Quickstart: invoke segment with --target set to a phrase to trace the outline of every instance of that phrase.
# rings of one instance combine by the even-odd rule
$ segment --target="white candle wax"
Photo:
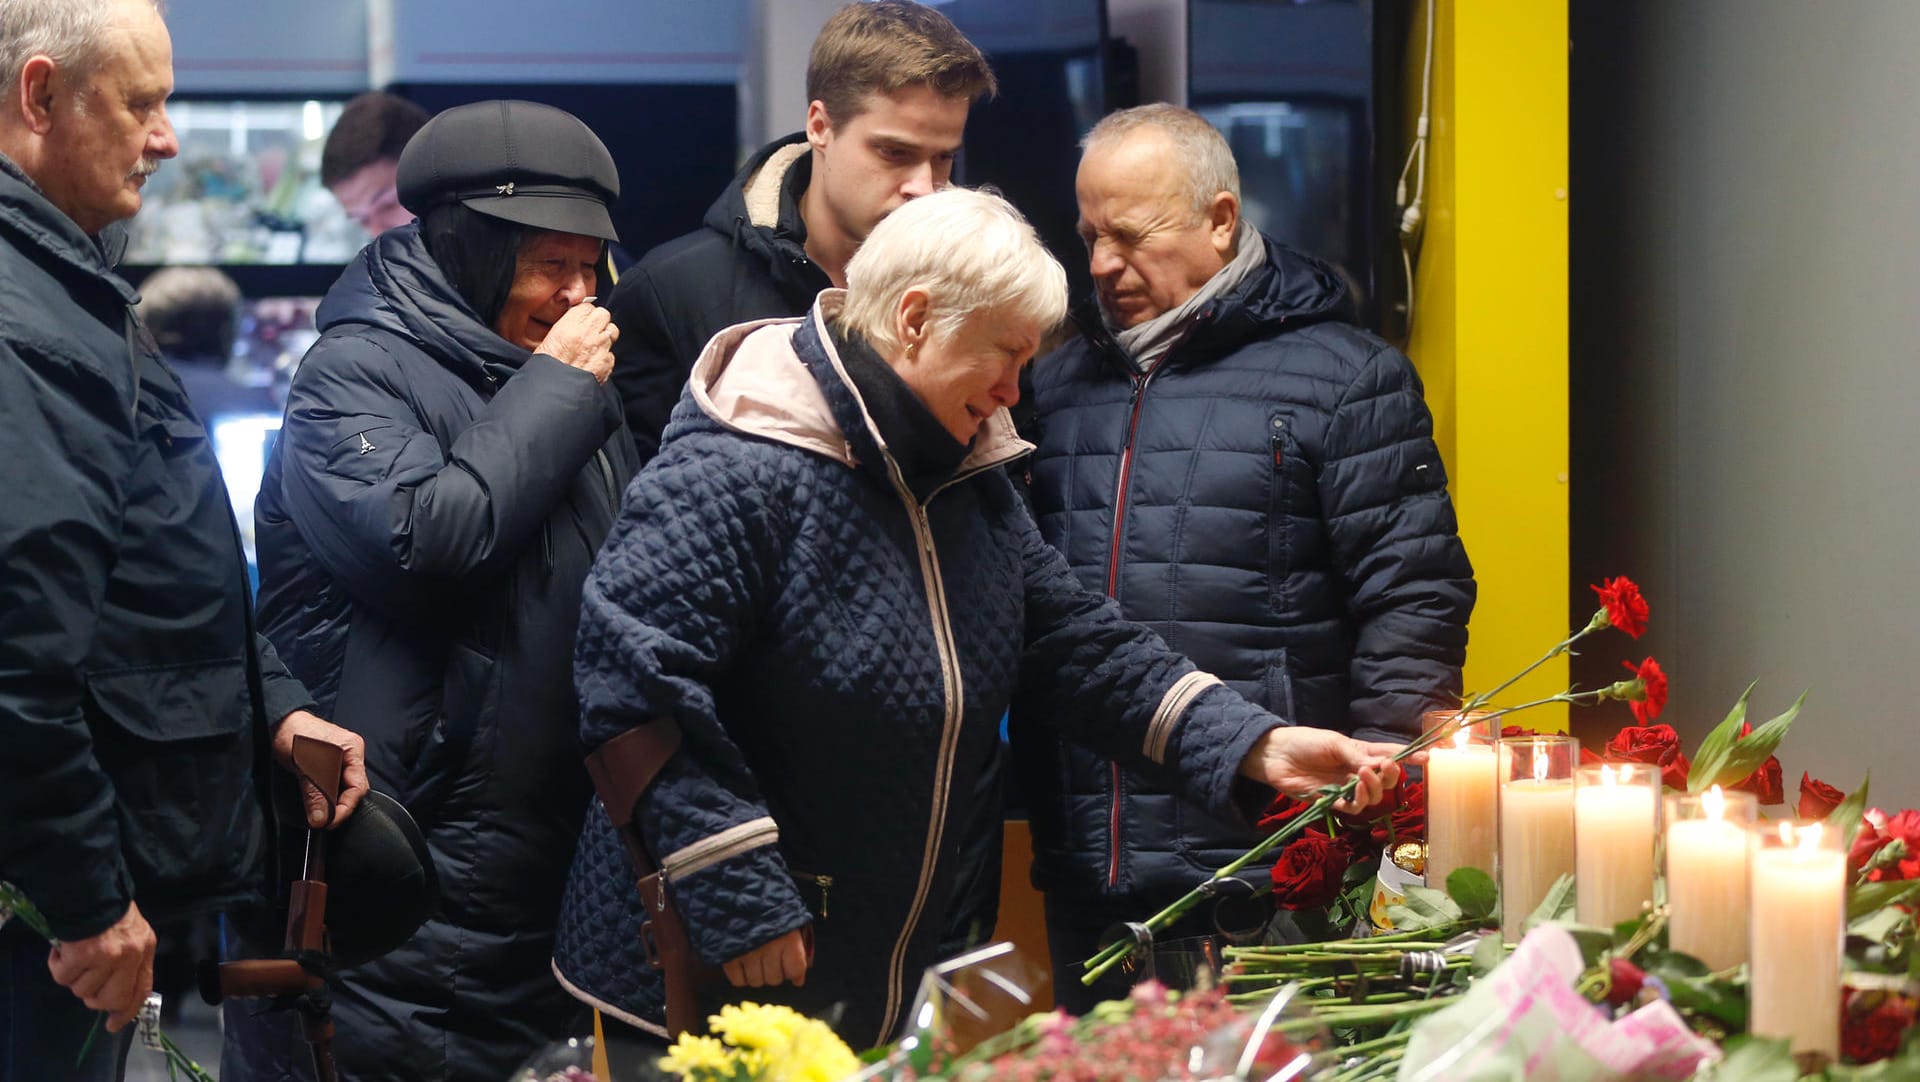
[[[1621,767],[1623,781],[1614,781],[1611,767],[1603,768],[1607,783],[1580,785],[1575,796],[1576,914],[1579,923],[1606,928],[1641,916],[1643,905],[1653,899],[1654,847],[1657,793],[1650,783],[1632,781],[1634,777],[1650,779],[1650,772],[1643,770],[1636,775]]]
[[[1574,784],[1571,779],[1531,780],[1510,780],[1500,787],[1499,859],[1504,939],[1517,942],[1525,919],[1535,910],[1561,875],[1574,873]]]
[[[1447,875],[1460,867],[1473,867],[1492,874],[1495,844],[1495,800],[1497,775],[1495,749],[1487,744],[1450,745],[1442,743],[1431,748],[1426,769],[1427,838],[1426,883],[1432,888],[1445,889]]]
[[[1747,961],[1749,841],[1746,830],[1736,823],[1711,818],[1672,821],[1666,831],[1666,872],[1669,942],[1672,949],[1693,956],[1715,971],[1730,968]]]
[[[1846,904],[1845,854],[1835,850],[1791,848],[1759,848],[1752,852],[1750,901],[1751,947],[1749,1032],[1761,1036],[1791,1038],[1793,1051],[1838,1057],[1841,1014],[1841,960]]]

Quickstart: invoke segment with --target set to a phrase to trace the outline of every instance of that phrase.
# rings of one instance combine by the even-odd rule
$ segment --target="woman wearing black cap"
[[[582,584],[636,461],[610,377],[615,329],[593,299],[619,181],[604,145],[571,114],[530,102],[490,101],[443,111],[411,140],[398,163],[398,194],[419,220],[377,236],[330,291],[317,313],[322,335],[293,378],[285,422],[257,502],[263,630],[337,721],[365,735],[375,784],[407,804],[425,832],[442,888],[437,914],[398,952],[345,972],[333,1005],[342,1078],[500,1080],[538,1046],[569,1033],[577,1009],[548,969],[560,891],[588,797],[569,665]],[[256,1033],[235,1077],[274,1077]]]

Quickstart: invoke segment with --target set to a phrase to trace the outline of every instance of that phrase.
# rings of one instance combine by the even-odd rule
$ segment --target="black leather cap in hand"
[[[327,924],[332,960],[337,967],[354,966],[378,958],[404,943],[434,911],[438,902],[438,877],[423,835],[401,803],[380,791],[369,791],[350,817],[325,836],[328,871]]]
[[[579,119],[559,108],[521,100],[491,100],[450,108],[436,115],[409,140],[398,161],[396,187],[401,204],[417,215],[445,202],[458,202],[479,213],[528,226],[613,241],[618,239],[607,209],[621,191],[616,166],[601,140]]]

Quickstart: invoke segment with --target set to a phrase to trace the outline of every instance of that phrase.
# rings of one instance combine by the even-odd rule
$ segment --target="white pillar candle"
[[[1658,803],[1658,773],[1626,764],[1601,764],[1580,767],[1575,797],[1576,919],[1582,924],[1606,928],[1641,916],[1645,905],[1653,900],[1654,848]]]
[[[1757,817],[1757,799],[1749,793],[1723,794],[1717,786],[1696,796],[1677,796],[1670,801],[1666,834],[1666,879],[1669,944],[1673,950],[1692,956],[1716,971],[1733,968],[1747,961],[1748,919],[1747,907],[1750,843],[1748,827]]]
[[[1764,824],[1751,855],[1751,951],[1749,1031],[1757,1036],[1790,1038],[1795,1054],[1817,1053],[1838,1060],[1841,1017],[1841,960],[1846,914],[1846,854],[1838,848],[1839,831],[1825,828],[1820,822]]]
[[[1491,745],[1471,742],[1469,733],[1463,730],[1452,741],[1435,744],[1430,750],[1426,773],[1427,840],[1426,885],[1445,890],[1447,876],[1461,867],[1473,867],[1492,874],[1494,864],[1496,771],[1495,750]]]
[[[1560,876],[1574,872],[1574,786],[1570,768],[1578,744],[1570,737],[1533,737],[1501,742],[1499,805],[1499,863],[1503,937],[1511,943],[1523,935],[1523,925]]]

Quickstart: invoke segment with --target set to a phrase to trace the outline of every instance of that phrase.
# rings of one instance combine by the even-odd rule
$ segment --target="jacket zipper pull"
[[[1274,418],[1271,422],[1270,442],[1272,450],[1274,466],[1279,467],[1284,466],[1284,450],[1283,435],[1285,421],[1280,418]]]
[[[820,890],[821,903],[820,908],[820,917],[823,921],[828,915],[828,894],[833,882],[833,877],[826,875],[815,875],[814,879]]]

